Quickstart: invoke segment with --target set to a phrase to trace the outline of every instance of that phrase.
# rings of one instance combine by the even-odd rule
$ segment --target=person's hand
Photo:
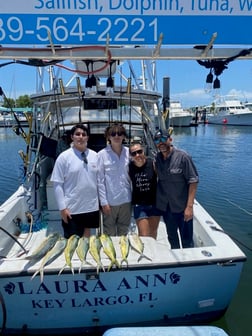
[[[184,221],[186,222],[192,219],[193,217],[193,206],[188,206],[185,208],[184,215]]]
[[[102,206],[102,210],[105,215],[109,215],[111,213],[111,209],[109,204]]]
[[[61,211],[61,216],[64,222],[67,223],[68,223],[68,219],[71,219],[72,218],[69,210],[67,208],[62,210]]]

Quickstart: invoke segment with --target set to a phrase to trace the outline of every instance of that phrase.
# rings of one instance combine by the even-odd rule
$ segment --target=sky
[[[185,108],[195,106],[199,106],[211,104],[214,99],[214,92],[205,93],[205,82],[209,69],[199,65],[197,61],[185,60],[162,60],[157,62],[158,86],[158,90],[162,95],[162,81],[163,77],[170,77],[170,100],[179,100]],[[229,63],[228,66],[219,77],[221,84],[221,88],[219,94],[222,96],[230,95],[234,96],[242,101],[252,101],[252,60],[241,60],[237,59]],[[36,71],[34,67],[26,66],[18,64],[12,64],[0,68],[0,84],[6,96],[14,99],[25,94],[31,94],[36,92]],[[0,60],[0,65],[8,61],[6,60]],[[85,78],[82,77],[81,81],[84,86]],[[140,65],[135,63],[136,68]]]

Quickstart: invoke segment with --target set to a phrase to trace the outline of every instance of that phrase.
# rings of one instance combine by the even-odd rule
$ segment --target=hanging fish
[[[124,235],[123,234],[120,238],[119,242],[120,246],[121,254],[122,257],[121,262],[121,267],[124,262],[127,264],[128,267],[128,262],[127,258],[129,253],[129,246],[130,248],[129,240],[128,236]]]
[[[50,264],[62,254],[65,248],[67,243],[67,239],[63,237],[60,237],[57,241],[52,249],[48,251],[46,255],[45,255],[39,268],[33,275],[31,279],[33,279],[39,272],[40,274],[41,283],[43,282],[44,272],[44,267]]]
[[[111,237],[110,237],[106,234],[102,234],[100,237],[100,239],[104,252],[109,258],[111,261],[111,263],[108,268],[108,271],[110,271],[113,266],[114,265],[119,268],[121,267],[116,259],[116,254],[115,250]]]
[[[98,236],[92,235],[89,239],[89,252],[95,261],[96,261],[97,265],[97,274],[99,273],[99,269],[102,268],[105,273],[104,265],[103,267],[100,256],[100,250],[102,245],[101,244],[100,238]]]
[[[79,269],[79,273],[80,273],[82,268],[85,263],[87,263],[86,258],[89,248],[89,238],[87,237],[81,237],[78,242],[77,249],[76,247],[76,252],[81,262],[80,268]]]
[[[135,233],[128,235],[129,239],[130,246],[137,252],[141,255],[140,256],[137,261],[139,262],[142,258],[145,258],[151,261],[153,261],[150,258],[143,254],[144,249],[144,245],[142,241],[139,236]]]
[[[44,257],[49,250],[55,245],[56,241],[60,238],[60,234],[58,233],[53,233],[49,235],[39,246],[31,255],[26,257],[25,259],[33,261],[35,261],[39,260]]]
[[[74,234],[75,235],[70,236],[70,237],[67,241],[66,248],[65,246],[64,253],[66,262],[65,264],[59,272],[59,276],[62,272],[67,266],[71,268],[72,274],[74,274],[74,270],[72,264],[72,258],[74,253],[76,249],[78,244],[79,236]]]

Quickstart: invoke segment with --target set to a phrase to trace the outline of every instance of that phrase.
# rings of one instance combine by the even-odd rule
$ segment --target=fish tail
[[[123,263],[126,263],[127,268],[128,266],[128,260],[125,258],[121,260],[120,267],[124,266],[123,265]]]
[[[82,261],[79,268],[79,273],[81,273],[82,268],[84,264],[84,262]]]
[[[108,273],[112,268],[114,264],[117,268],[120,268],[120,265],[116,259],[114,260],[112,260],[111,263],[108,268]]]
[[[152,261],[152,259],[147,256],[143,254],[141,254],[138,259],[137,262],[140,262],[141,259],[145,258],[150,261]]]
[[[118,261],[116,260],[115,259],[115,264],[117,268],[120,268],[120,265]]]
[[[113,266],[114,262],[112,261],[109,266],[107,270],[109,272]]]
[[[40,271],[40,277],[41,283],[43,283],[44,277],[44,271],[42,268]]]
[[[37,270],[32,276],[31,279],[32,281],[35,277],[40,271],[41,270]]]
[[[59,276],[61,274],[67,265],[65,264],[61,269],[58,274]]]

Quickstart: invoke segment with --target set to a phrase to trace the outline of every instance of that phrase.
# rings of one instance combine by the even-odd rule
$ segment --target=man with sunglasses
[[[105,148],[98,152],[98,187],[100,203],[103,214],[103,229],[104,233],[113,236],[119,235],[118,236],[127,234],[129,229],[131,218],[131,185],[128,173],[129,153],[129,149],[122,144],[126,136],[126,131],[123,125],[119,123],[115,123],[108,127],[104,133],[108,143]]]
[[[197,170],[190,156],[185,152],[171,145],[172,140],[169,134],[158,129],[154,137],[154,141],[157,147],[158,151],[155,164],[158,176],[157,193],[157,208],[163,211],[163,217],[166,227],[169,241],[172,249],[180,248],[180,238],[183,247],[186,248],[193,247],[193,206],[199,179]]]
[[[144,150],[141,143],[135,143],[130,146],[130,151],[131,161],[129,165],[129,173],[132,183],[132,200],[134,216],[138,229],[138,234],[141,236],[149,236],[155,239],[157,238],[157,231],[161,213],[155,206],[156,202],[156,198],[157,176],[155,171],[154,166],[153,160],[145,155]]]

